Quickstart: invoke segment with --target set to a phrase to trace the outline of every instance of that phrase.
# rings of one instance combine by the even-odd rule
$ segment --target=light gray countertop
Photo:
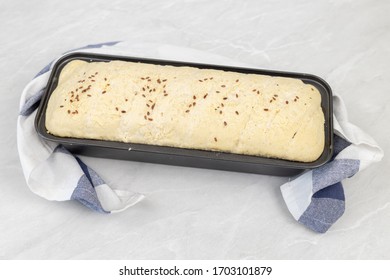
[[[389,151],[390,85],[389,61],[390,57],[390,1],[194,1],[76,1],[2,1],[0,12],[1,31],[0,48],[1,105],[0,202],[0,259],[277,259],[390,259],[390,212],[389,161],[386,155]],[[91,158],[84,158],[88,164],[103,171],[101,175],[108,183],[119,188],[127,188],[146,194],[146,199],[124,212],[108,215],[97,214],[75,202],[51,202],[34,195],[25,184],[16,146],[16,122],[21,92],[38,71],[65,51],[89,44],[121,40],[134,43],[134,54],[142,56],[142,44],[173,45],[220,55],[243,64],[251,64],[260,68],[311,73],[324,78],[345,101],[350,120],[372,136],[386,152],[383,160],[344,182],[346,199],[346,212],[326,234],[317,234],[303,227],[293,219],[283,201],[279,188],[288,178],[276,177]],[[168,57],[180,60],[182,54],[177,52],[177,57]]]

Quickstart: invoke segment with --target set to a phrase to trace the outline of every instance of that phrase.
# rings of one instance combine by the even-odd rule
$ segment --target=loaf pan
[[[39,106],[35,121],[35,127],[39,135],[46,140],[61,144],[73,153],[82,155],[127,160],[203,168],[272,175],[279,176],[292,176],[297,175],[305,170],[321,166],[331,158],[333,150],[332,95],[330,86],[323,80],[316,76],[308,74],[255,69],[194,63],[162,60],[87,53],[72,53],[62,57],[55,63],[44,94]],[[45,126],[45,112],[51,94],[56,88],[61,70],[69,62],[76,59],[91,62],[119,60],[161,65],[186,66],[227,71],[293,78],[298,79],[317,88],[321,94],[322,100],[321,106],[325,117],[325,147],[323,153],[316,161],[307,163],[276,159],[220,152],[150,145],[126,143],[111,141],[58,137],[48,133]]]

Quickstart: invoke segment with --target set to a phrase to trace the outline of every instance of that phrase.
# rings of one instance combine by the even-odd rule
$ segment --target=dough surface
[[[48,132],[56,136],[138,143],[243,154],[305,162],[315,161],[323,152],[325,139],[324,132],[324,116],[321,106],[321,95],[315,87],[304,83],[299,79],[240,73],[190,67],[177,67],[119,61],[103,62],[87,62],[79,60],[73,60],[66,65],[61,72],[58,85],[51,95],[46,112],[46,127]]]

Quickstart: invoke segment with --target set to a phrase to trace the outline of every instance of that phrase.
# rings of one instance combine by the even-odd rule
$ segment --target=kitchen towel
[[[31,191],[44,198],[57,201],[76,200],[96,211],[104,213],[120,212],[144,199],[144,195],[136,192],[119,190],[107,185],[97,173],[86,165],[80,158],[72,154],[63,147],[43,140],[37,134],[34,127],[34,120],[38,106],[55,60],[38,73],[30,83],[24,88],[20,103],[20,112],[17,123],[17,136],[19,155],[26,181]],[[372,163],[381,160],[383,153],[374,140],[355,126],[348,122],[345,106],[339,96],[334,96],[335,156],[330,162],[323,166],[305,173],[281,186],[282,193],[288,208],[295,219],[307,227],[318,232],[324,232],[344,213],[345,201],[341,180],[352,176]],[[217,64],[237,64],[229,59],[195,50],[167,45],[157,46],[140,45],[136,46],[123,42],[110,42],[99,44],[91,45],[68,52],[92,52],[117,55],[133,55],[149,49],[157,49],[152,53],[155,58],[159,57],[178,60],[211,62]]]
[[[383,156],[383,152],[373,139],[359,128],[348,121],[346,108],[342,100],[339,96],[333,95],[333,106],[334,114],[333,118],[334,126],[334,153],[332,159],[324,165],[309,171],[299,176],[293,180],[282,185],[281,189],[283,197],[289,210],[295,219],[307,227],[317,232],[322,233],[326,232],[343,214],[345,209],[345,199],[342,181],[353,176],[373,163],[381,160]]]
[[[57,201],[76,200],[93,210],[103,213],[111,213],[121,211],[141,201],[145,196],[136,192],[113,189],[105,183],[99,175],[92,169],[82,162],[80,158],[72,154],[63,147],[46,141],[40,138],[35,130],[34,122],[38,106],[51,72],[51,68],[55,60],[39,72],[29,84],[24,89],[21,97],[20,108],[20,112],[17,122],[17,140],[19,154],[22,167],[27,184],[31,191],[44,198]],[[111,48],[120,42],[110,42],[101,44],[91,45],[73,51],[84,52],[104,52],[104,48],[110,48],[111,52],[117,54],[121,54],[121,48]]]

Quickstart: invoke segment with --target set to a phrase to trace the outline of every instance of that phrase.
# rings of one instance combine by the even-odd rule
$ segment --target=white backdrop
[[[0,75],[2,82],[0,88],[1,124],[0,183],[0,259],[294,259],[390,259],[390,189],[388,185],[389,162],[386,154],[389,150],[390,76],[388,69],[390,33],[390,2],[384,1],[195,1],[80,1],[76,4],[69,1],[0,1]],[[105,170],[101,174],[108,184],[141,192],[147,196],[144,201],[122,213],[110,215],[97,214],[74,202],[49,202],[31,193],[24,181],[16,147],[16,121],[21,90],[37,72],[53,59],[67,50],[90,44],[123,39],[134,44],[134,55],[154,57],[160,55],[157,49],[178,46],[178,51],[164,58],[179,60],[194,50],[224,56],[240,64],[249,64],[260,68],[311,73],[321,76],[330,84],[333,90],[344,98],[349,114],[350,121],[369,133],[385,151],[384,160],[344,182],[346,197],[346,213],[324,236],[317,234],[303,227],[293,219],[284,204],[279,188],[288,178],[236,173],[90,158],[83,158],[90,166]]]

